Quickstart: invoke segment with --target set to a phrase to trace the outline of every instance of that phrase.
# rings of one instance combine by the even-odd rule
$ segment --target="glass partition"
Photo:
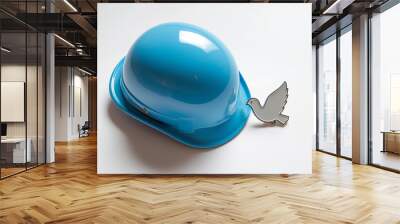
[[[27,58],[26,37],[26,32],[17,32],[13,33],[2,33],[1,36],[1,87],[1,104],[0,108],[1,112],[1,126],[2,132],[0,149],[1,151],[1,178],[6,177],[25,170],[27,162],[31,162],[31,152],[26,140],[27,127],[26,122],[26,81],[27,69],[26,62]]]
[[[45,119],[45,62],[46,56],[45,47],[46,43],[45,34],[7,14],[0,12],[0,45],[1,49],[0,60],[0,79],[1,83],[0,87],[1,99],[0,112],[1,129],[0,160],[0,177],[1,179],[37,166],[41,164],[45,163]],[[17,13],[44,13],[44,1],[2,1],[0,5],[11,9],[15,9]]]

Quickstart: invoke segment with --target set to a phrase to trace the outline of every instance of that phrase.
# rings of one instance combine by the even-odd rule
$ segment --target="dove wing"
[[[288,96],[288,90],[286,80],[283,84],[268,96],[263,106],[263,108],[272,114],[277,114],[275,115],[282,113],[287,102]]]

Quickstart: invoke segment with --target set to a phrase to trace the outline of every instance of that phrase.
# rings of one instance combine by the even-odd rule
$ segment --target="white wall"
[[[74,88],[74,92],[72,93],[76,95],[72,96],[73,100],[74,99],[72,111],[71,127],[72,127],[71,131],[71,135],[74,139],[79,137],[79,133],[77,128],[78,124],[83,125],[85,121],[88,121],[88,77],[86,76],[81,76],[84,74],[75,69],[74,82],[73,81]]]
[[[68,110],[69,106],[68,99],[69,101],[68,88],[70,82],[68,74],[68,67],[56,67],[55,70],[55,128],[55,141],[68,141],[68,127],[67,122],[69,114]]]
[[[78,124],[83,125],[84,122],[88,120],[88,78],[81,72],[75,68],[69,67],[56,67],[55,94],[55,141],[67,141],[79,138],[78,128]],[[77,105],[81,105],[82,113],[80,113]],[[81,95],[80,99],[82,103],[79,103],[79,94]]]
[[[98,174],[118,174],[122,173],[139,174],[176,174],[180,173],[221,174],[230,174],[303,173],[311,173],[313,128],[312,64],[311,27],[311,4],[161,4],[98,4],[98,75],[98,123],[98,148]],[[266,127],[252,115],[241,133],[227,144],[212,150],[198,150],[187,147],[132,119],[116,108],[109,96],[109,79],[114,67],[125,54],[131,45],[143,32],[156,25],[171,21],[181,21],[201,26],[219,37],[231,51],[249,87],[252,96],[260,98],[261,102],[284,81],[288,82],[289,98],[284,113],[289,115],[290,119],[286,127]]]

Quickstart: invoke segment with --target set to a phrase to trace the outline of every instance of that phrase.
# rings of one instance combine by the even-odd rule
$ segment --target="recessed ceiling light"
[[[56,34],[53,35],[58,38],[58,39],[62,41],[73,48],[75,48],[75,45],[65,39],[60,36]]]
[[[78,12],[78,11],[68,0],[64,0],[64,3],[68,5],[73,11]]]
[[[4,47],[1,47],[1,49],[0,47],[1,51],[3,51],[7,53],[10,53],[12,51]]]
[[[331,4],[328,8],[324,10],[322,14],[326,15],[327,14],[342,14],[344,9],[354,2],[356,0],[337,0]]]
[[[85,70],[78,67],[77,66],[78,70],[79,70],[84,73],[90,76],[94,75],[93,74]]]

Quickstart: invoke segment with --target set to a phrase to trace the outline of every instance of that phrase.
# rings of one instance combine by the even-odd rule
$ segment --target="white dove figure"
[[[288,96],[288,90],[286,80],[282,85],[268,96],[263,106],[261,106],[260,101],[256,98],[251,98],[246,102],[251,108],[255,116],[261,121],[268,124],[272,125],[276,125],[285,126],[289,119],[289,116],[281,114],[283,111],[287,102]]]

